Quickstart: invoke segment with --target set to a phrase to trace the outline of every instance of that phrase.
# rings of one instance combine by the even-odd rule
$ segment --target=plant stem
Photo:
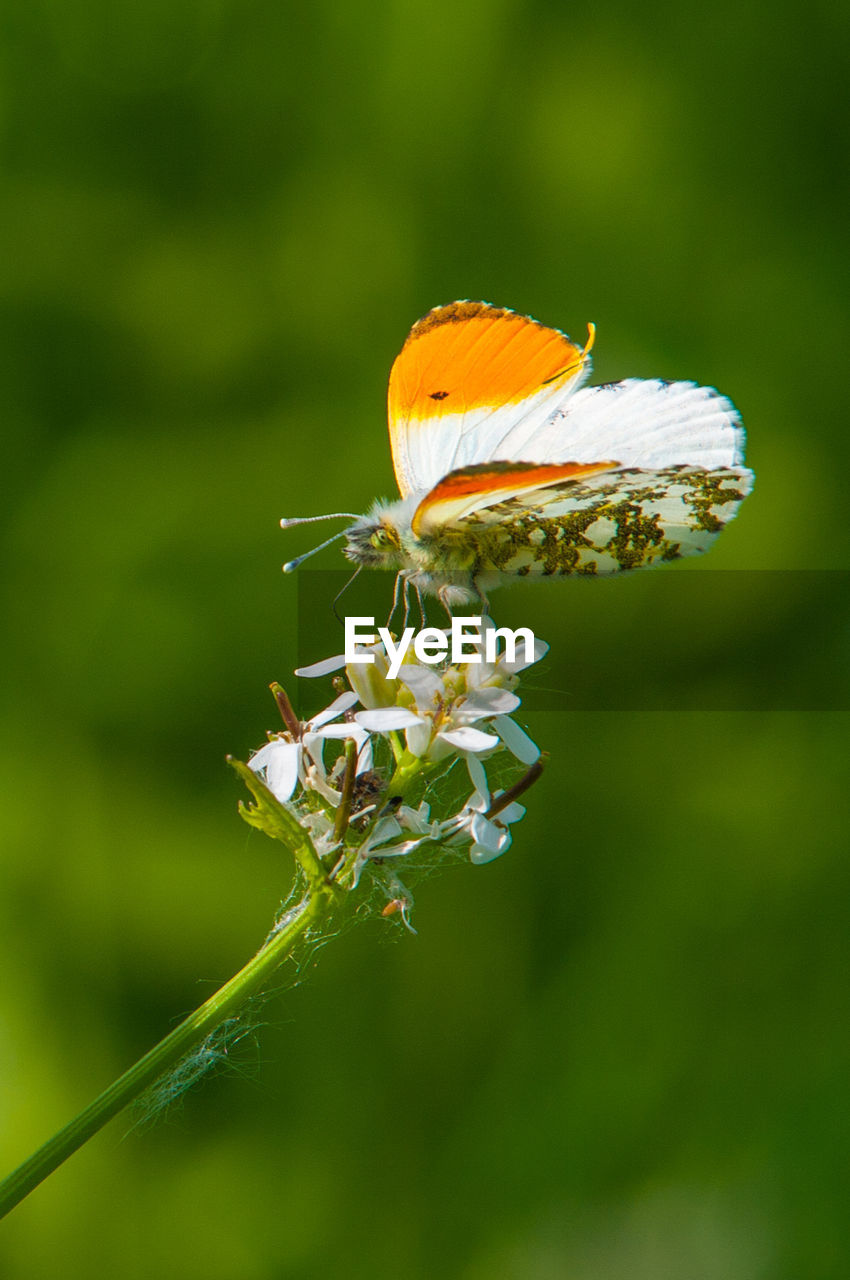
[[[347,830],[351,809],[356,775],[357,755],[357,748],[355,742],[351,739],[346,743],[345,754],[346,763],[340,802],[337,808],[334,826],[334,840],[342,841]]]
[[[254,957],[241,970],[134,1065],[110,1085],[91,1104],[0,1183],[0,1219],[7,1214],[39,1184],[165,1072],[179,1062],[265,985],[270,976],[291,954],[295,943],[319,920],[327,915],[343,896],[339,885],[349,877],[356,863],[358,847],[347,851],[345,865],[336,882],[330,881],[308,833],[245,764],[228,758],[254,795],[258,807],[239,805],[245,819],[289,846],[307,880],[307,895]],[[404,796],[423,769],[423,762],[402,748],[386,792],[395,798]],[[346,819],[350,808],[356,756],[350,751],[346,776],[348,784],[347,806],[339,806]]]
[[[4,1216],[22,1200],[42,1181],[157,1079],[218,1027],[252,995],[260,991],[270,976],[291,953],[295,943],[319,919],[330,911],[334,896],[329,892],[309,893],[290,914],[286,922],[242,969],[133,1066],[116,1080],[72,1121],[41,1147],[0,1184],[0,1217]]]

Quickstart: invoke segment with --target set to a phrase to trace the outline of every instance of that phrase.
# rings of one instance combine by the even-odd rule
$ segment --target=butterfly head
[[[375,510],[367,516],[360,519],[345,532],[344,554],[349,560],[363,567],[396,570],[402,567],[404,558],[400,531],[396,523],[379,510]]]

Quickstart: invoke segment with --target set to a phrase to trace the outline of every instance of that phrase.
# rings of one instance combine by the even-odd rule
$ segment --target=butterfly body
[[[617,573],[706,551],[751,489],[753,474],[743,466],[744,431],[734,405],[715,390],[688,382],[631,379],[578,390],[589,372],[593,327],[585,347],[529,318],[484,303],[462,302],[436,308],[414,326],[391,372],[389,392],[390,439],[401,500],[378,504],[345,531],[345,555],[358,566],[392,569],[421,592],[438,596],[448,605],[486,600],[486,591],[510,580]]]
[[[433,532],[418,538],[411,526],[411,503],[407,500],[391,505],[377,505],[371,515],[348,530],[345,554],[356,564],[404,572],[422,592],[444,596],[452,604],[481,601],[492,588],[520,578],[608,574],[671,561],[707,550],[746,494],[740,471],[730,469],[710,471],[680,465],[651,473],[634,468],[609,472],[588,482],[568,481],[537,493],[533,507],[524,497],[512,497],[472,513],[456,523],[437,527]]]

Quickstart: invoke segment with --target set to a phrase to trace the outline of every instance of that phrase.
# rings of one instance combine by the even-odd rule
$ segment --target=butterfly
[[[743,466],[745,435],[736,407],[716,390],[686,381],[628,379],[580,389],[589,375],[596,327],[589,323],[587,344],[580,348],[567,335],[526,316],[484,302],[458,301],[434,308],[414,325],[390,373],[388,403],[390,444],[400,498],[394,502],[376,501],[369,513],[283,519],[283,527],[339,516],[355,521],[347,529],[284,566],[286,572],[340,537],[345,539],[344,554],[355,566],[396,570],[398,585],[438,597],[446,608],[474,601],[486,610],[488,590],[513,579],[614,573],[669,561],[707,550],[751,490],[754,474]]]

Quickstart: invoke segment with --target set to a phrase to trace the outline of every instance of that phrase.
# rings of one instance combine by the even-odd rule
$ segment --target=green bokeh
[[[555,3],[262,2],[13,0],[3,11],[0,57],[2,184],[3,614],[0,1106],[2,1165],[10,1168],[244,961],[263,937],[290,874],[276,847],[239,823],[225,753],[246,754],[276,722],[267,682],[287,678],[311,624],[279,563],[310,542],[275,529],[279,515],[362,508],[394,490],[383,412],[387,372],[411,322],[433,304],[481,296],[580,334],[597,322],[596,375],[690,377],[722,388],[743,410],[758,487],[708,560],[664,574],[749,570],[748,584],[695,613],[691,687],[686,629],[677,629],[670,663],[683,704],[673,710],[656,661],[648,705],[532,700],[526,722],[552,758],[506,859],[428,881],[417,894],[417,939],[379,919],[329,945],[310,979],[270,1006],[256,1048],[189,1098],[173,1120],[131,1137],[120,1119],[19,1208],[0,1235],[0,1272],[10,1280],[48,1276],[238,1280],[450,1275],[469,1280],[840,1280],[850,1274],[848,1073],[847,604],[845,575],[783,572],[850,568],[847,528],[848,15],[836,4],[609,5],[603,11]],[[634,655],[654,615],[638,576],[619,583],[518,586],[497,600],[500,623],[532,624],[560,656],[558,691],[585,687],[563,655],[596,652],[595,683],[643,679]],[[810,711],[792,693],[822,661],[837,709]],[[741,652],[772,671],[764,701],[749,699]]]

